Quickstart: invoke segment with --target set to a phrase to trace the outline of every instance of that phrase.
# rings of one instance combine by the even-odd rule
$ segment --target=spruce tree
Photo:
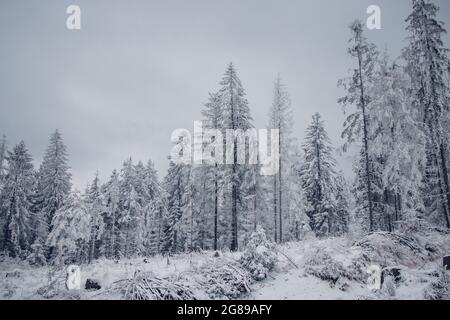
[[[1,195],[1,211],[4,218],[3,229],[3,244],[5,248],[12,257],[20,256],[23,251],[30,249],[32,236],[31,221],[31,205],[32,189],[34,182],[34,170],[31,156],[22,140],[18,145],[15,146],[11,152],[8,152],[7,171],[4,188]]]
[[[362,170],[358,171],[363,177],[364,183],[363,185],[365,202],[367,203],[365,210],[368,217],[368,227],[369,231],[374,231],[374,217],[373,180],[373,175],[371,161],[375,161],[370,156],[369,150],[371,142],[371,138],[369,135],[369,128],[368,105],[370,102],[370,97],[368,94],[367,89],[373,79],[374,70],[378,55],[378,53],[374,45],[368,42],[363,33],[363,26],[362,22],[357,20],[351,24],[350,28],[352,36],[350,40],[351,46],[348,51],[349,55],[356,60],[356,67],[349,78],[341,80],[338,82],[347,91],[347,95],[339,99],[338,102],[345,107],[350,106],[355,106],[356,110],[349,114],[345,122],[342,137],[346,139],[345,149],[349,144],[353,143],[357,140],[361,142],[363,150],[360,154],[363,158],[361,161],[363,166]]]
[[[51,222],[56,211],[63,206],[65,200],[71,189],[71,174],[69,173],[68,158],[66,148],[63,142],[62,137],[57,129],[50,137],[50,143],[46,150],[40,170],[39,177],[39,186],[40,190],[38,191],[39,201],[39,211],[42,219],[46,219],[50,231],[52,230],[53,226]]]
[[[252,127],[252,119],[247,99],[245,97],[245,91],[234,67],[232,63],[230,63],[224,75],[220,84],[219,96],[222,114],[221,121],[221,128],[235,130],[243,130],[244,132]],[[227,197],[231,203],[230,244],[230,251],[238,251],[239,227],[239,217],[243,214],[241,205],[245,196],[240,188],[243,183],[245,169],[245,165],[238,165],[238,151],[237,140],[235,137],[232,141],[226,141],[227,144],[234,145],[232,153],[233,164],[228,165],[224,171],[223,175],[224,183],[230,190]]]
[[[438,21],[436,17],[439,9],[436,5],[427,0],[412,0],[413,10],[407,19],[409,36],[409,44],[402,54],[407,62],[407,70],[411,77],[414,98],[413,105],[418,109],[423,120],[425,133],[428,141],[426,146],[427,164],[425,169],[426,197],[426,205],[430,215],[440,214],[443,223],[450,229],[450,191],[448,165],[449,150],[448,143],[449,94],[444,78],[449,62],[443,43],[442,38],[446,31],[442,22]]]
[[[312,122],[306,130],[305,135],[305,140],[303,144],[304,160],[301,169],[302,184],[309,206],[307,213],[310,219],[311,229],[319,236],[328,235],[333,226],[332,226],[334,211],[332,195],[334,191],[335,161],[333,157],[333,151],[329,137],[324,127],[324,123],[321,119],[321,115],[317,113],[312,116]]]
[[[89,254],[90,226],[91,220],[87,209],[85,205],[85,201],[82,197],[79,192],[75,191],[66,198],[64,205],[55,212],[52,222],[53,227],[47,239],[47,245],[53,248],[52,257],[55,264],[75,263],[80,263],[87,262]]]
[[[273,100],[269,115],[269,129],[275,129],[279,130],[279,146],[278,165],[279,169],[278,173],[273,176],[273,194],[274,232],[274,238],[276,242],[283,242],[283,209],[287,210],[289,207],[289,189],[287,183],[287,177],[291,174],[290,170],[292,165],[291,153],[293,149],[291,136],[293,123],[290,97],[284,85],[279,77],[275,80],[273,92]]]

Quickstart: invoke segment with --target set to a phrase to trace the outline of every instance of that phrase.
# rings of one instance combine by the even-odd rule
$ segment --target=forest
[[[103,182],[96,174],[84,190],[76,190],[71,183],[70,149],[63,140],[64,127],[52,132],[42,163],[37,167],[24,141],[10,146],[5,135],[0,141],[0,249],[2,256],[36,266],[88,265],[103,259],[114,261],[161,256],[168,260],[177,256],[206,252],[242,253],[260,237],[273,248],[285,245],[293,246],[304,241],[329,241],[336,238],[357,239],[375,235],[400,234],[420,221],[448,233],[450,229],[450,139],[450,54],[443,41],[444,23],[439,21],[439,8],[428,0],[413,0],[411,13],[404,22],[408,35],[406,45],[399,57],[391,57],[388,52],[375,46],[366,35],[364,23],[356,19],[348,28],[348,54],[353,62],[352,69],[337,82],[342,94],[331,108],[344,111],[346,118],[341,129],[345,145],[333,145],[329,137],[326,124],[318,112],[313,115],[303,137],[293,136],[293,105],[286,85],[280,77],[274,80],[272,105],[267,112],[267,130],[278,129],[279,137],[276,175],[262,175],[259,164],[238,164],[236,147],[234,151],[234,163],[228,164],[224,161],[184,164],[168,159],[168,171],[160,178],[152,160],[135,162],[131,156]],[[227,129],[246,131],[255,128],[244,85],[239,78],[238,66],[230,62],[220,80],[219,90],[209,93],[204,104],[198,111],[204,127],[223,131],[223,140]],[[354,180],[348,180],[335,160],[338,149],[345,153],[351,148],[358,151],[357,159],[353,164]]]

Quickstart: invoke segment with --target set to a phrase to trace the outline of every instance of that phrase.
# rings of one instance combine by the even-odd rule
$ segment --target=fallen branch
[[[300,269],[298,265],[288,256],[284,253],[276,248],[275,247],[275,251],[278,253],[279,253],[287,259],[295,268]]]

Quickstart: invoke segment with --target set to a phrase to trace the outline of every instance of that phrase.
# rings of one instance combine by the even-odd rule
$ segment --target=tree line
[[[442,39],[444,32],[443,23],[437,20],[438,8],[429,0],[413,0],[412,14],[407,18],[408,44],[398,59],[391,60],[387,52],[382,52],[365,37],[363,24],[359,21],[352,22],[348,53],[354,62],[351,74],[338,82],[345,93],[337,102],[343,106],[347,116],[343,126],[344,152],[352,144],[359,150],[354,166],[355,180],[350,187],[336,163],[335,151],[319,113],[314,114],[301,144],[293,134],[293,112],[288,89],[279,77],[274,82],[272,106],[268,110],[267,128],[279,130],[279,172],[272,176],[262,176],[258,165],[238,164],[236,143],[233,152],[234,163],[181,164],[170,160],[167,173],[160,181],[152,161],[134,163],[131,158],[126,160],[119,171],[114,170],[108,180],[102,183],[96,175],[83,193],[72,189],[67,150],[59,130],[52,134],[41,165],[35,170],[32,158],[24,142],[17,143],[10,151],[5,137],[0,142],[0,250],[11,256],[26,259],[35,264],[76,262],[86,263],[102,257],[113,259],[204,250],[239,250],[258,227],[262,226],[275,242],[299,241],[309,234],[319,237],[341,236],[353,229],[363,233],[378,231],[394,232],[400,223],[420,217],[450,229],[449,147],[449,91],[448,76],[449,60]],[[229,64],[216,91],[209,94],[201,110],[204,127],[224,131],[229,129],[246,131],[254,126],[244,87],[233,64]]]

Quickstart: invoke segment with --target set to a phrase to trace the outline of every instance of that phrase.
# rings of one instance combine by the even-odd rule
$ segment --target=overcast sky
[[[61,131],[68,147],[75,185],[83,189],[98,169],[104,181],[114,168],[120,168],[124,159],[131,156],[136,160],[154,159],[162,177],[166,172],[168,155],[171,149],[170,134],[176,128],[193,129],[193,121],[201,119],[200,111],[209,91],[216,90],[227,64],[231,61],[236,65],[247,95],[257,128],[265,127],[272,96],[273,80],[279,72],[291,95],[295,121],[295,134],[300,140],[313,112],[320,112],[324,117],[329,134],[336,146],[341,145],[340,135],[344,114],[335,101],[343,94],[336,84],[339,78],[347,75],[352,63],[347,56],[348,25],[356,18],[366,19],[366,8],[373,3],[382,8],[382,30],[366,31],[369,39],[396,56],[405,45],[405,19],[410,11],[410,0],[309,0],[231,0],[227,1],[205,0],[124,1],[96,0],[48,1],[0,0],[0,132],[7,135],[10,146],[23,139],[35,158],[36,166],[40,163],[50,134],[57,128]],[[81,7],[82,30],[70,32],[66,27],[66,7],[74,3]],[[450,0],[435,1],[441,8],[439,19],[450,23]],[[347,156],[340,159],[340,165],[349,173],[351,159]],[[446,46],[450,43],[447,35]]]

